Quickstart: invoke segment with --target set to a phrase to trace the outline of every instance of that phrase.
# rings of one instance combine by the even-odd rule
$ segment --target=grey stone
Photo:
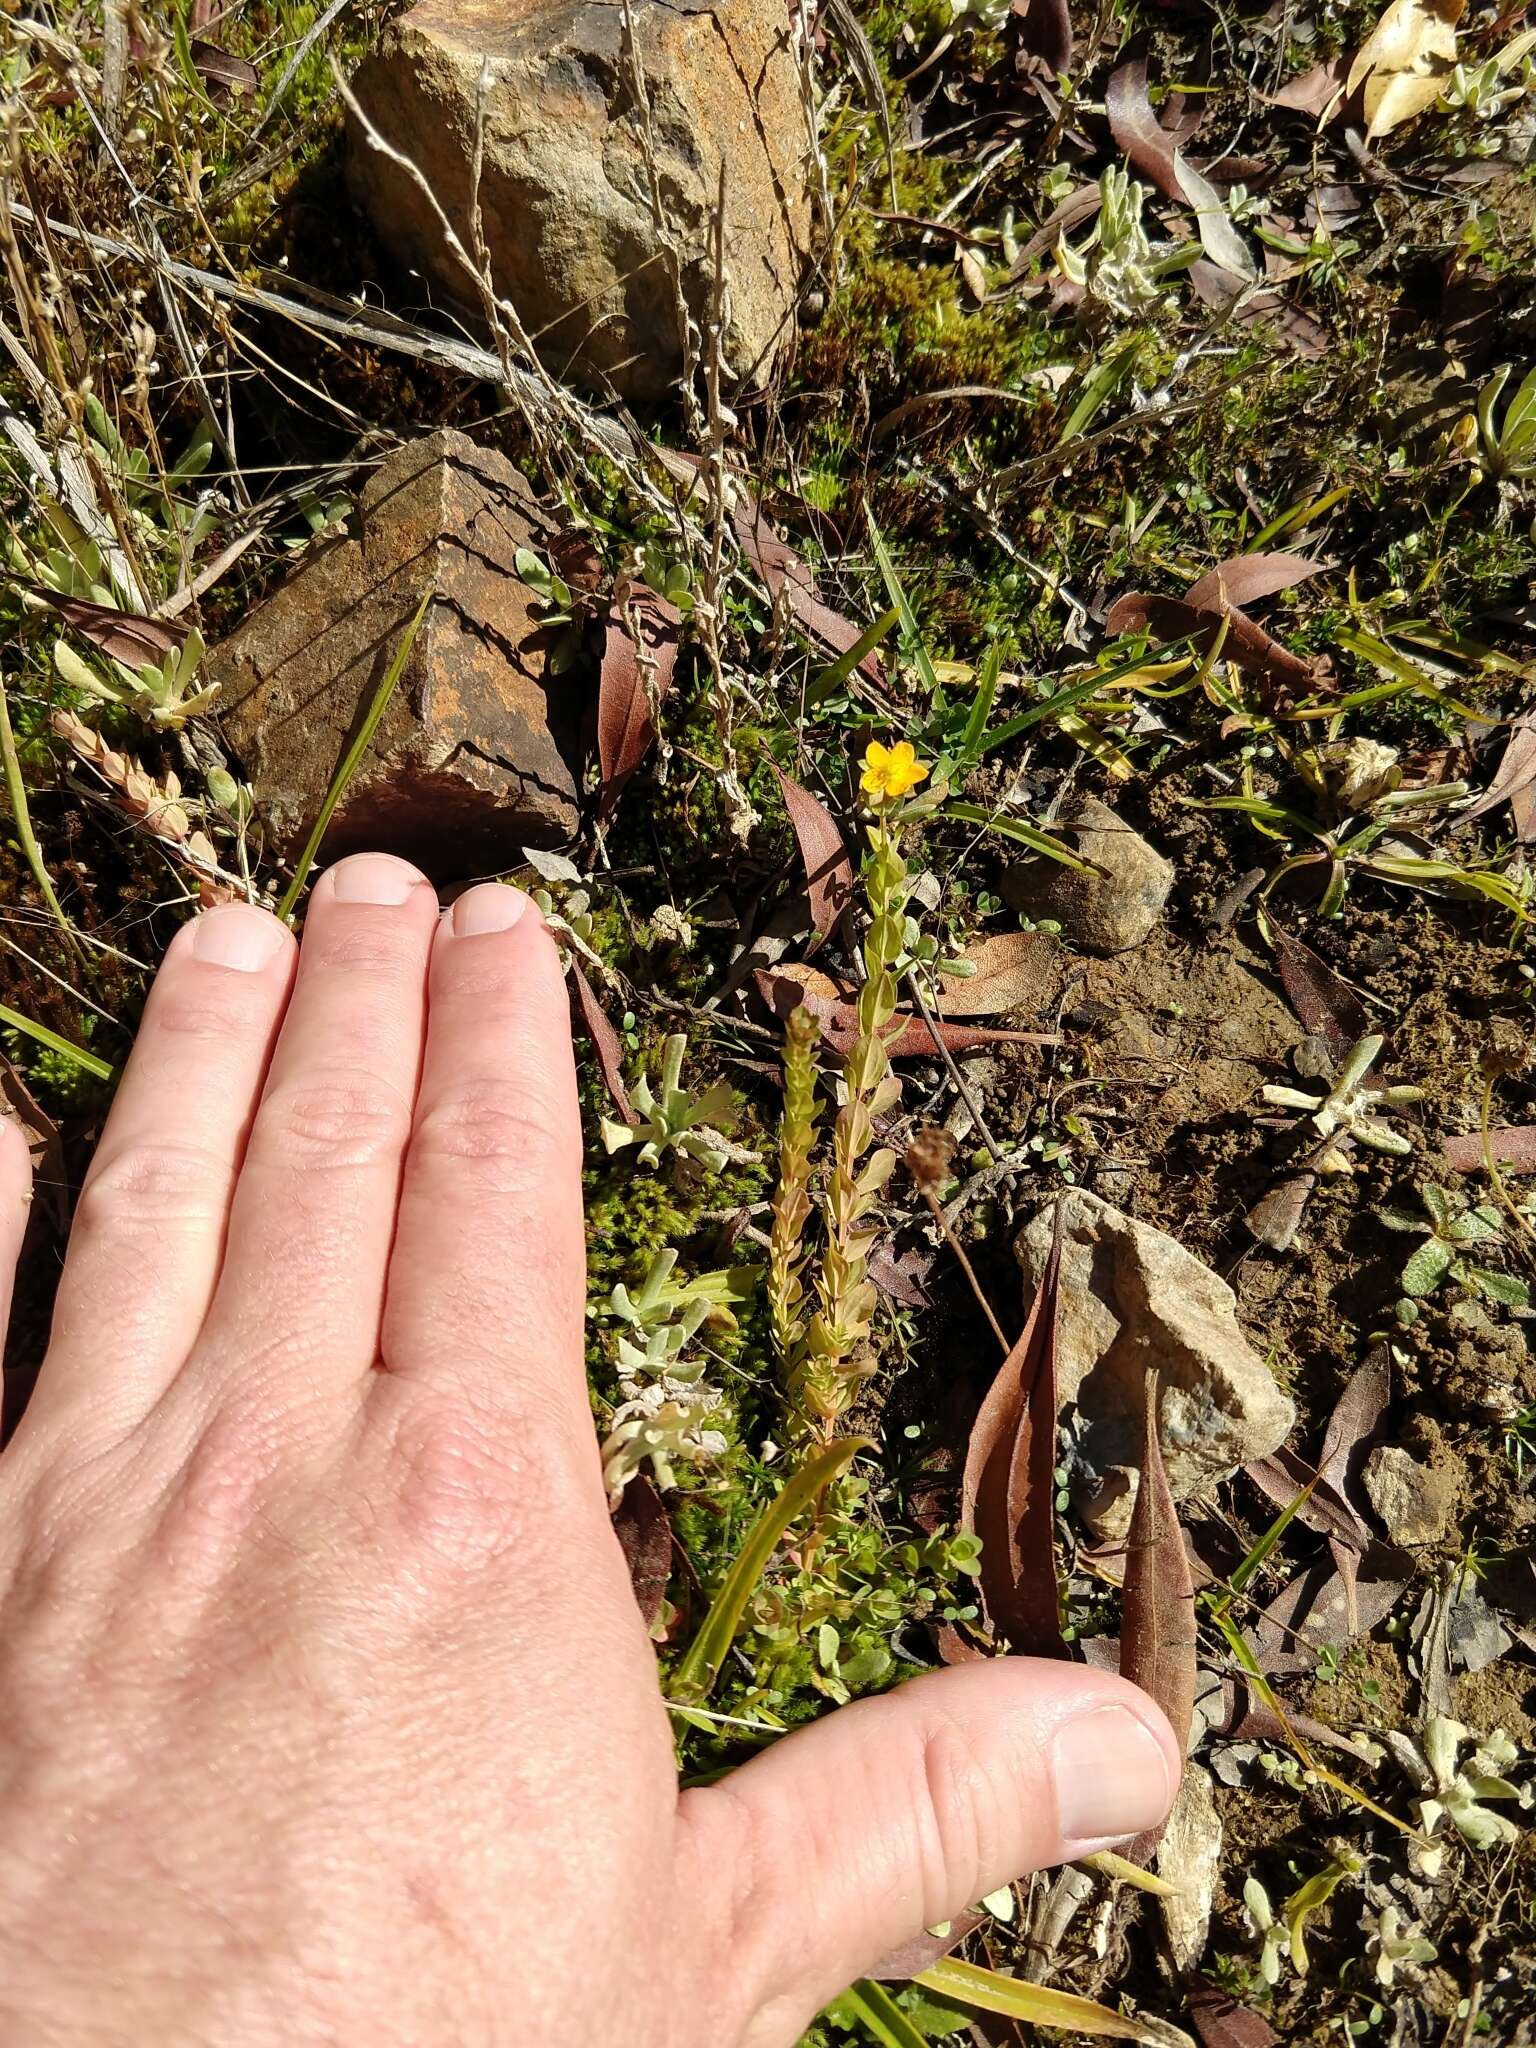
[[[1442,1541],[1450,1529],[1454,1504],[1454,1487],[1450,1475],[1420,1463],[1399,1446],[1383,1445],[1375,1449],[1365,1463],[1361,1479],[1373,1508],[1381,1520],[1391,1541],[1402,1547],[1415,1547]]]
[[[484,141],[478,195],[493,278],[551,368],[644,400],[662,397],[684,363],[678,297],[702,333],[716,284],[712,228],[724,174],[725,368],[732,377],[764,377],[789,333],[809,226],[807,131],[789,7],[766,0],[632,0],[633,52],[626,48],[623,10],[611,0],[418,0],[356,72],[352,90],[368,124],[416,166],[468,251],[477,112]],[[448,249],[437,212],[408,172],[367,141],[365,124],[350,116],[350,179],[388,251],[479,324],[483,306],[474,279]],[[644,81],[644,108],[636,91],[636,59]]]
[[[1145,940],[1161,916],[1174,880],[1174,868],[1151,844],[1095,796],[1084,797],[1066,822],[1057,822],[1053,833],[1104,872],[1083,872],[1041,856],[1007,868],[1000,887],[1007,903],[1034,919],[1060,921],[1065,939],[1092,950],[1113,954],[1137,946]]]
[[[280,850],[291,851],[306,837],[348,745],[426,590],[434,593],[381,725],[345,792],[323,846],[327,860],[367,846],[397,852],[445,880],[515,861],[522,846],[569,838],[577,823],[576,748],[584,692],[572,678],[552,678],[535,594],[515,572],[519,547],[547,555],[556,537],[526,481],[504,457],[446,429],[395,451],[370,477],[342,534],[309,549],[286,581],[213,651],[209,665],[225,732],[255,784],[264,819]]]
[[[1079,1508],[1093,1527],[1109,1540],[1122,1537],[1128,1528],[1140,1443],[1146,1375],[1158,1375],[1161,1443],[1173,1497],[1189,1498],[1252,1458],[1270,1454],[1284,1441],[1295,1421],[1295,1409],[1238,1326],[1233,1292],[1220,1278],[1169,1235],[1132,1218],[1087,1191],[1074,1189],[1061,1196],[1063,1231],[1057,1366],[1061,1400],[1076,1405],[1081,1469],[1077,1490]],[[1039,1285],[1049,1256],[1056,1203],[1037,1212],[1015,1242],[1030,1292]]]

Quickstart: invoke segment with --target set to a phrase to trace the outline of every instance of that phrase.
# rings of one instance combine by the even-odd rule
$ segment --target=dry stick
[[[1007,1338],[982,1288],[973,1267],[963,1246],[948,1220],[933,1190],[919,1180],[919,1189],[930,1212],[955,1255],[988,1322],[999,1342],[1006,1358],[1011,1348]]]
[[[981,1110],[944,1039],[937,1020],[922,989],[918,974],[909,973],[908,978],[919,1012],[961,1098],[995,1161],[1001,1161],[1005,1150],[996,1140],[989,1128]]]

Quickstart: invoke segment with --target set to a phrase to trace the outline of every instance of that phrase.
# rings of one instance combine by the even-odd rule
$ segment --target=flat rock
[[[1052,832],[1104,872],[1079,871],[1043,856],[1010,866],[1003,874],[1000,890],[1010,906],[1036,920],[1059,920],[1065,939],[1098,952],[1118,953],[1143,943],[1158,922],[1173,884],[1174,868],[1154,847],[1097,797],[1084,797],[1068,818],[1055,824]]]
[[[484,136],[478,198],[493,278],[552,369],[642,400],[663,397],[684,366],[678,295],[701,334],[715,293],[713,226],[724,173],[722,362],[730,376],[762,378],[789,333],[808,230],[808,140],[789,8],[770,0],[632,0],[633,52],[626,49],[623,10],[609,0],[418,0],[355,73],[352,90],[368,124],[416,166],[468,250],[477,118]],[[387,250],[478,323],[483,313],[475,281],[448,248],[437,210],[409,173],[368,141],[365,124],[349,115],[350,179]]]
[[[1099,1535],[1115,1541],[1128,1530],[1139,1451],[1144,1383],[1149,1371],[1159,1376],[1162,1449],[1174,1498],[1190,1498],[1252,1458],[1267,1455],[1284,1441],[1295,1422],[1295,1410],[1240,1329],[1233,1292],[1220,1278],[1169,1235],[1132,1218],[1087,1191],[1075,1189],[1061,1195],[1063,1233],[1057,1365],[1060,1398],[1078,1410],[1078,1473],[1074,1488],[1080,1510]],[[1049,1256],[1056,1203],[1050,1203],[1033,1217],[1014,1244],[1031,1295],[1039,1285]]]
[[[1408,1548],[1441,1542],[1449,1532],[1454,1510],[1454,1482],[1449,1474],[1420,1463],[1400,1446],[1380,1445],[1370,1454],[1361,1475],[1368,1498],[1394,1544]]]
[[[307,550],[294,572],[209,658],[225,731],[255,784],[265,820],[280,849],[290,851],[306,837],[348,745],[426,590],[434,592],[383,721],[346,791],[323,844],[326,859],[373,846],[414,859],[437,879],[463,876],[514,860],[521,846],[567,839],[577,823],[577,785],[572,768],[582,709],[579,683],[551,677],[534,594],[515,573],[518,547],[546,555],[556,537],[526,481],[502,455],[446,429],[400,448],[372,473],[341,536]]]

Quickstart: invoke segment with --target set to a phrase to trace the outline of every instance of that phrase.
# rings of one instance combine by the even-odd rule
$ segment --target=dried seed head
[[[957,1149],[956,1140],[944,1129],[934,1126],[926,1126],[917,1132],[905,1150],[904,1161],[909,1172],[920,1187],[933,1193],[950,1178]]]

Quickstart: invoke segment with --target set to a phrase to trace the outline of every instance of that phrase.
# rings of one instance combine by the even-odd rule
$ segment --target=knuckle
[[[166,1140],[135,1141],[99,1155],[77,1203],[75,1227],[88,1233],[106,1228],[116,1234],[152,1235],[179,1225],[203,1225],[227,1205],[236,1169],[233,1160],[196,1145]]]
[[[423,1164],[447,1163],[480,1168],[485,1178],[504,1191],[547,1186],[550,1170],[572,1153],[570,1136],[551,1104],[542,1097],[497,1079],[463,1085],[431,1102],[421,1113],[412,1143],[413,1156]]]
[[[548,1462],[528,1450],[533,1434],[514,1428],[499,1409],[492,1414],[457,1389],[447,1393],[438,1386],[428,1399],[415,1389],[407,1389],[387,1435],[383,1488],[390,1519],[412,1553],[425,1552],[450,1569],[467,1572],[496,1563],[515,1548],[523,1565],[530,1545],[541,1548],[535,1532],[558,1521],[555,1482]]]
[[[419,983],[421,975],[421,939],[414,929],[393,919],[357,925],[343,923],[340,929],[329,931],[307,962],[309,973],[392,985],[406,979]]]
[[[924,1882],[929,1904],[960,1895],[969,1879],[989,1865],[995,1795],[978,1758],[975,1743],[965,1728],[945,1713],[930,1719],[923,1731],[920,1782],[924,1794],[920,1816]]]
[[[381,1080],[351,1072],[310,1074],[273,1092],[258,1117],[255,1144],[259,1150],[275,1154],[281,1163],[300,1170],[353,1169],[368,1166],[403,1150],[409,1127],[409,1106],[400,1094]]]
[[[173,978],[160,992],[153,1019],[155,1029],[175,1039],[222,1046],[249,1034],[253,1021],[265,1026],[268,1011],[258,977],[246,977],[232,988],[209,989],[203,977],[197,975],[178,984]]]

